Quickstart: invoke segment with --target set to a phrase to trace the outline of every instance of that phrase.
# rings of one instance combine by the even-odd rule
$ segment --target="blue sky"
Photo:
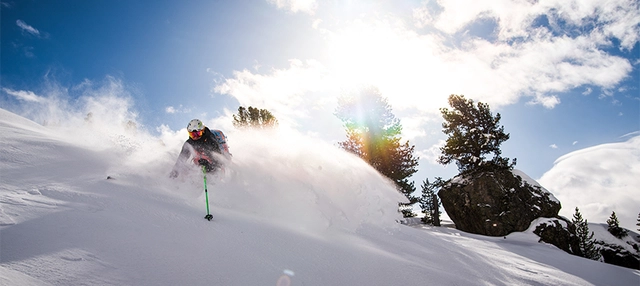
[[[1,1],[1,25],[0,107],[42,123],[65,122],[72,116],[99,109],[115,111],[115,118],[132,120],[152,133],[181,130],[191,118],[200,118],[208,125],[233,133],[230,116],[241,105],[265,108],[273,112],[284,128],[291,128],[321,140],[335,143],[346,138],[341,124],[333,114],[337,98],[366,86],[375,85],[388,100],[404,128],[402,136],[415,146],[421,160],[415,183],[438,176],[449,178],[456,174],[455,164],[444,168],[433,161],[444,138],[438,108],[445,107],[448,94],[462,94],[477,101],[489,103],[493,112],[502,114],[501,122],[512,138],[503,145],[503,156],[519,159],[516,167],[536,179],[562,199],[565,211],[579,205],[588,220],[602,221],[602,217],[627,206],[617,202],[639,196],[637,175],[620,181],[620,186],[627,186],[613,195],[604,191],[612,189],[602,182],[590,181],[592,174],[609,174],[607,183],[623,177],[606,166],[628,160],[628,173],[640,174],[638,144],[640,125],[640,4],[636,1],[559,0],[537,1],[344,1],[288,0],[225,1],[65,1],[64,6],[54,1]],[[619,199],[604,206],[562,197],[564,185],[546,175],[576,169],[569,161],[582,166],[581,160],[555,161],[569,154],[596,154],[582,151],[599,145],[627,151],[613,157],[602,151],[601,167],[586,170],[574,179],[583,181],[596,199],[604,193]],[[640,201],[626,211],[628,217],[635,219]]]

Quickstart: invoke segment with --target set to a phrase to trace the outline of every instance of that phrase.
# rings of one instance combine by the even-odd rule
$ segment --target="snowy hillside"
[[[570,255],[548,244],[538,243],[537,237],[529,232],[512,234],[504,238],[478,236],[443,227],[406,226],[398,224],[397,202],[403,199],[387,181],[358,159],[335,148],[294,133],[228,133],[233,161],[224,175],[209,178],[209,198],[214,221],[203,220],[206,209],[201,175],[195,170],[188,176],[172,181],[168,175],[186,134],[166,131],[156,138],[130,126],[118,130],[106,130],[88,120],[73,125],[52,125],[44,127],[0,108],[0,285],[640,285],[640,272]]]

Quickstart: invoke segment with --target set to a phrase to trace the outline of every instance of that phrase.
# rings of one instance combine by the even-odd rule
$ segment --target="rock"
[[[600,252],[603,258],[605,263],[611,264],[623,267],[634,269],[640,269],[640,255],[632,253],[626,250],[622,247],[618,245],[609,244],[598,241],[597,243],[601,248]]]
[[[540,241],[551,244],[568,253],[579,256],[583,256],[575,230],[575,224],[563,217],[557,216],[561,206],[559,201],[550,193],[525,174],[517,170],[495,170],[475,173],[471,175],[460,175],[447,182],[438,193],[445,210],[457,229],[472,233],[493,236],[504,236],[512,232],[524,231],[532,227],[534,233],[540,237]],[[633,269],[640,269],[640,242],[634,239],[620,240],[612,236],[606,241],[596,241],[603,262]]]
[[[560,218],[554,218],[540,219],[532,223],[532,227],[534,228],[533,233],[540,237],[540,241],[551,244],[568,253],[583,257],[583,253],[579,245],[579,240],[575,233],[575,225],[561,216]]]
[[[550,193],[522,172],[515,170],[495,170],[482,172],[471,175],[460,175],[450,180],[438,193],[443,207],[458,229],[472,233],[493,236],[503,236],[516,231],[524,231],[529,227],[532,221],[540,217],[557,217],[561,206],[559,201]]]
[[[629,230],[624,229],[630,234],[621,238],[617,238],[606,230],[606,234],[611,236],[600,236],[601,240],[596,240],[595,243],[600,249],[600,253],[605,263],[633,269],[640,269],[640,242],[637,238],[635,233]],[[605,224],[601,224],[602,228],[605,229],[609,226]]]

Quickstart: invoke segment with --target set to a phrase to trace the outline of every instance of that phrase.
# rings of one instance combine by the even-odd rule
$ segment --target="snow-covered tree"
[[[478,170],[485,167],[494,168],[512,168],[515,164],[515,160],[510,165],[509,158],[501,157],[500,145],[509,139],[509,134],[504,132],[504,127],[499,124],[501,117],[499,113],[494,116],[490,111],[488,104],[479,102],[475,106],[473,100],[467,99],[462,95],[451,94],[448,100],[452,110],[445,108],[440,109],[444,121],[442,125],[444,134],[449,134],[445,144],[441,149],[442,155],[438,158],[439,163],[446,165],[454,161],[458,165],[458,170],[462,173]]]
[[[628,235],[628,231],[625,229],[620,227],[619,225],[619,221],[615,213],[615,211],[613,211],[610,217],[607,221],[608,226],[608,230],[611,234],[620,239]]]
[[[347,140],[339,143],[342,148],[360,157],[380,173],[394,182],[398,190],[408,199],[409,203],[399,202],[399,208],[405,217],[414,217],[412,206],[420,200],[413,194],[416,189],[413,181],[408,180],[417,170],[418,158],[414,156],[414,145],[410,145],[408,141],[401,143],[401,136],[402,126],[399,119],[395,117],[387,100],[381,94],[377,88],[372,87],[363,89],[359,94],[342,96],[339,100],[336,115],[344,124],[347,134]]]
[[[250,106],[247,108],[240,106],[238,109],[238,114],[233,115],[233,122],[234,127],[239,128],[256,128],[260,129],[271,128],[278,126],[278,120],[273,116],[271,112],[265,109],[260,109]]]
[[[638,226],[637,230],[640,231],[640,212],[638,215],[637,222],[636,226]],[[640,235],[637,237],[640,238]]]
[[[421,186],[422,190],[422,194],[419,203],[423,213],[424,213],[424,217],[422,218],[422,222],[426,224],[431,224],[435,226],[440,226],[440,214],[439,210],[441,203],[436,193],[438,188],[439,189],[442,185],[443,180],[439,177],[437,177],[434,183],[430,183],[428,179],[424,180]]]
[[[579,242],[579,246],[584,258],[588,258],[594,260],[599,260],[601,256],[598,248],[595,243],[594,237],[594,233],[590,231],[588,225],[588,221],[582,217],[578,207],[576,206],[572,221],[576,228],[576,234],[578,238]]]

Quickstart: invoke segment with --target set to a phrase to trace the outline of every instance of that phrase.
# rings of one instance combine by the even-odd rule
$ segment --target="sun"
[[[452,66],[448,65],[442,57],[444,53],[439,39],[431,35],[421,35],[401,24],[383,20],[370,19],[351,22],[331,33],[327,50],[328,66],[332,71],[339,85],[348,88],[358,88],[364,86],[376,86],[395,108],[411,108],[417,105],[426,106],[441,106],[452,91],[446,91],[447,87],[457,86],[456,78],[443,78],[443,74],[451,74]],[[431,108],[435,112],[438,108]],[[433,91],[428,93],[424,90]]]

